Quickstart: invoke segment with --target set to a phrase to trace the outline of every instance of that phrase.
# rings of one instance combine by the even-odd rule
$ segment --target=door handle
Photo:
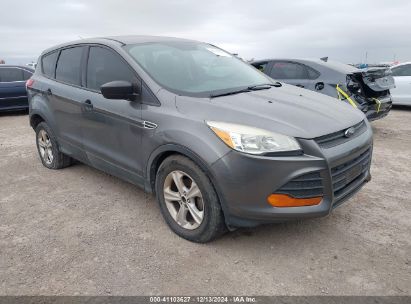
[[[93,105],[91,101],[91,100],[88,99],[83,102],[85,108],[89,110],[93,109]]]
[[[298,84],[295,86],[302,88],[304,88],[304,85],[300,84]]]

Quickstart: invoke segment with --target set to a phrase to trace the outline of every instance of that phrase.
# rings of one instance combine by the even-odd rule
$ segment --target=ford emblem
[[[354,127],[350,127],[352,128],[347,129],[344,134],[344,136],[348,138],[352,136],[352,134],[353,136],[355,132],[355,128]]]

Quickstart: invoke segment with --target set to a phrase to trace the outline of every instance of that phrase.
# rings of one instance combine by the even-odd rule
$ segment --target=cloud
[[[394,56],[402,61],[411,60],[411,40],[407,38],[411,23],[409,16],[411,9],[411,2],[406,0],[361,0],[330,1],[322,0],[290,1],[231,0],[225,1],[211,0],[203,1],[181,0],[143,0],[137,1],[115,0],[66,1],[60,0],[37,0],[35,6],[28,0],[8,1],[6,15],[3,8],[0,23],[0,58],[4,58],[9,62],[22,63],[34,59],[45,49],[53,45],[83,37],[136,34],[177,36],[210,42],[246,58],[279,57],[314,57],[329,56],[334,59],[346,62],[358,62],[363,61],[366,51],[370,62],[393,60]]]

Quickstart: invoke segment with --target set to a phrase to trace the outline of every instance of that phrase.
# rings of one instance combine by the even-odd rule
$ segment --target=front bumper
[[[227,224],[231,227],[255,226],[264,223],[282,222],[288,220],[302,218],[320,217],[329,214],[331,210],[345,201],[360,189],[370,178],[370,166],[372,150],[372,131],[370,125],[366,122],[366,130],[360,135],[339,145],[325,148],[320,146],[315,140],[299,140],[305,154],[300,156],[280,157],[266,157],[243,154],[233,150],[213,164],[211,168],[215,184],[222,202]],[[309,175],[315,173],[321,177],[323,199],[318,205],[298,207],[273,207],[267,203],[267,198],[270,194],[277,193],[288,183],[303,176]],[[357,173],[346,170],[348,174],[353,175],[342,188],[336,181],[336,172],[347,164],[359,161],[363,161],[363,166]],[[369,152],[369,158],[365,159],[365,154]],[[338,176],[339,181],[342,176]]]

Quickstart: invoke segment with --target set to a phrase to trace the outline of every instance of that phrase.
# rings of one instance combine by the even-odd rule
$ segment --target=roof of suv
[[[159,36],[132,35],[125,36],[115,36],[99,37],[82,39],[69,42],[54,46],[49,48],[45,50],[42,54],[44,54],[56,49],[76,44],[85,43],[101,43],[105,44],[110,43],[115,43],[124,45],[131,44],[143,43],[154,42],[177,41],[196,41],[194,40],[186,39],[182,38]]]

